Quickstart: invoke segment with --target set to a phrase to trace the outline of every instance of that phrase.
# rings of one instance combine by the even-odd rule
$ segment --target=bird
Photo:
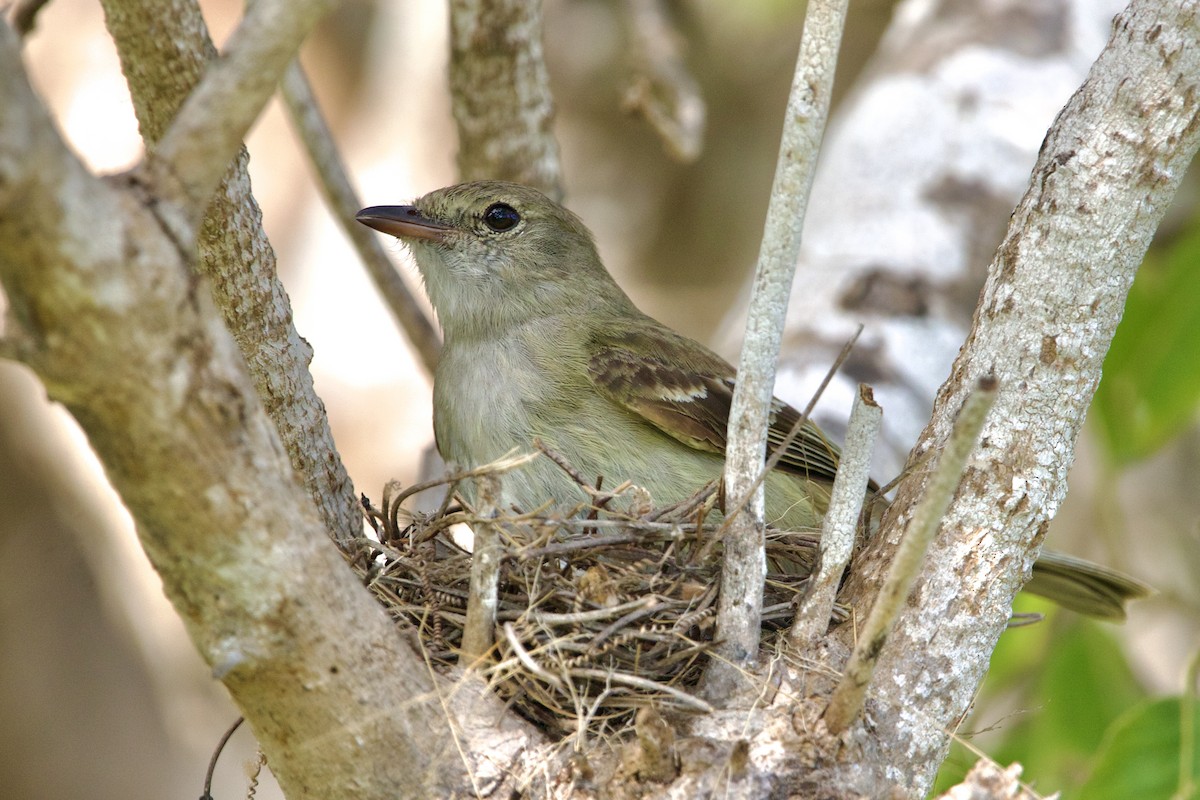
[[[727,360],[640,311],[602,264],[592,234],[578,216],[532,187],[484,179],[435,190],[406,205],[368,207],[355,215],[358,222],[402,241],[411,252],[443,332],[444,344],[434,375],[433,395],[435,444],[445,461],[467,468],[483,466],[540,440],[586,476],[635,482],[660,504],[682,501],[721,476],[736,370]],[[798,423],[799,431],[765,481],[765,521],[770,527],[790,531],[819,529],[841,453],[819,428],[782,400],[772,400],[767,449],[775,450]],[[1105,619],[1124,619],[1126,601],[1146,595],[1148,588],[1133,578],[1069,555],[1043,551],[1025,588],[1081,613]],[[552,460],[540,457],[503,476],[502,500],[523,509],[574,508],[582,498],[580,487]]]

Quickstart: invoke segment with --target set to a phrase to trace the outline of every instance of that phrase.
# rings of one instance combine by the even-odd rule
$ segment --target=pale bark
[[[807,402],[838,351],[861,323],[866,327],[857,348],[818,406],[814,419],[838,440],[858,383],[869,383],[887,414],[872,476],[884,483],[894,478],[929,416],[932,400],[965,337],[987,264],[1004,233],[1005,221],[1025,189],[1041,140],[1059,110],[1081,82],[1109,36],[1112,17],[1126,5],[1122,0],[993,0],[967,3],[902,1],[871,63],[832,115],[818,166],[792,293],[776,389],[780,396],[797,405]],[[731,319],[726,341],[741,339],[742,323]]]
[[[472,710],[470,729],[457,724],[445,681],[435,680],[389,617],[360,585],[330,542],[311,501],[298,483],[204,283],[189,270],[189,253],[164,229],[142,187],[127,180],[104,181],[91,176],[65,147],[24,77],[12,31],[0,25],[0,273],[10,305],[5,347],[36,371],[52,398],[64,404],[80,423],[137,523],[140,539],[195,644],[250,721],[281,783],[292,797],[405,797],[464,790],[471,772],[497,778],[492,762],[473,762],[455,746],[462,741],[467,754],[487,750],[469,743],[480,731],[509,755],[526,740],[511,727],[488,731],[490,713],[464,690],[455,696]],[[368,774],[347,767],[371,760]]]
[[[941,521],[960,483],[968,458],[973,454],[988,413],[995,401],[996,389],[994,380],[984,379],[966,398],[943,449],[938,453],[935,464],[892,559],[856,640],[842,677],[821,717],[832,734],[840,734],[862,711],[864,700],[885,644],[924,564],[927,553]]]
[[[978,379],[993,375],[1000,387],[997,401],[922,575],[880,661],[870,707],[892,780],[916,795],[927,790],[950,742],[948,735],[970,706],[997,638],[1006,626],[1013,597],[1029,573],[1049,521],[1064,496],[1075,444],[1134,274],[1200,140],[1197,101],[1200,80],[1199,4],[1136,0],[1115,22],[1112,38],[1083,85],[1059,115],[1041,149],[1029,189],[1011,219],[1008,232],[992,264],[968,339],[937,399],[934,416],[910,458],[914,471],[901,485],[880,537],[857,563],[847,593],[858,602],[871,598],[929,476],[922,457],[944,446],[955,414]]]
[[[542,0],[501,0],[492,3],[481,0],[452,0],[450,6],[451,38],[450,88],[459,137],[458,166],[461,180],[498,179],[532,185],[558,201],[563,197],[562,174],[558,146],[551,130],[554,112],[542,42]]]
[[[846,440],[831,494],[829,507],[821,526],[820,548],[816,566],[789,633],[790,644],[796,651],[804,652],[828,632],[838,590],[859,534],[859,523],[869,482],[871,457],[881,424],[883,411],[875,402],[869,388],[863,385],[851,411]]]
[[[750,666],[757,657],[761,622],[762,592],[765,570],[763,514],[764,488],[757,478],[763,469],[768,422],[788,298],[800,248],[800,235],[831,98],[834,72],[846,10],[846,0],[812,0],[807,8],[804,31],[789,98],[769,207],[753,286],[745,335],[730,413],[724,477],[728,517],[718,615],[719,656],[706,675],[709,691],[725,697],[736,683],[739,671]]]
[[[193,209],[179,209],[167,231],[159,198],[127,180],[98,181],[68,153],[24,79],[11,31],[0,29],[0,274],[10,303],[6,347],[35,369],[51,394],[75,414],[136,519],[144,546],[201,652],[243,708],[290,797],[438,796],[516,788],[507,771],[545,779],[530,789],[554,796],[587,795],[580,781],[558,767],[523,728],[485,706],[469,685],[450,696],[341,562],[305,492],[297,485],[279,439],[210,300],[208,285],[189,270],[190,248],[181,246]],[[701,767],[666,786],[634,787],[645,796],[832,796],[927,791],[954,725],[969,705],[1015,592],[1036,553],[1038,537],[1061,499],[1072,448],[1133,271],[1197,144],[1195,99],[1200,70],[1196,7],[1144,0],[1122,18],[1108,50],[1047,139],[1034,179],[995,263],[968,340],[915,457],[941,446],[966,389],[987,373],[1000,380],[1000,398],[909,607],[885,650],[867,703],[873,726],[852,725],[840,739],[823,735],[818,706],[802,698],[830,691],[821,672],[794,670],[779,686],[766,681],[753,709],[736,708],[699,718],[693,733],[712,738],[698,745],[689,763]],[[856,568],[846,599],[865,609],[926,476],[918,469],[900,494],[881,536]],[[847,625],[827,642],[829,663],[839,664],[853,630]],[[175,188],[188,197],[208,180],[195,165]],[[475,729],[465,729],[454,707],[471,707]],[[487,741],[481,738],[495,719],[507,719]]]
[[[210,64],[199,83],[192,89],[160,139],[149,150],[141,168],[142,176],[165,203],[160,215],[181,243],[193,240],[206,206],[230,163],[242,145],[242,139],[276,89],[283,72],[312,26],[334,5],[334,0],[258,0],[248,5],[246,15],[230,37],[221,57]]]
[[[233,164],[211,200],[197,238],[196,265],[207,275],[214,298],[240,348],[259,395],[283,441],[293,469],[301,476],[332,537],[344,542],[362,531],[362,515],[351,481],[335,447],[322,400],[316,395],[309,367],[313,350],[294,328],[290,301],[277,275],[275,254],[262,227],[262,213],[251,191],[245,147],[240,147]],[[151,148],[158,140],[216,53],[195,0],[103,0],[106,23],[117,47],[143,138]]]

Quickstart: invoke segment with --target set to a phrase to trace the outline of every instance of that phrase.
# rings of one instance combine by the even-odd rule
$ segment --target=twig
[[[912,796],[926,795],[945,753],[946,733],[971,701],[1043,529],[1066,495],[1068,468],[1130,285],[1147,247],[1200,144],[1197,107],[1189,90],[1200,71],[1200,33],[1194,4],[1135,0],[1106,28],[1108,44],[1043,141],[1029,188],[1009,220],[1009,229],[992,262],[972,320],[972,328],[938,395],[932,420],[921,438],[918,452],[941,449],[951,420],[980,375],[995,374],[1007,387],[997,401],[987,436],[996,445],[979,453],[971,492],[959,492],[948,513],[947,524],[960,534],[939,536],[930,553],[938,571],[921,580],[920,606],[906,610],[892,635],[900,646],[885,653],[886,680],[876,681],[871,693],[890,718],[883,739],[890,763],[905,765],[899,783]],[[880,537],[863,552],[848,588],[860,597],[875,594],[856,574],[873,584],[893,556],[892,537]],[[925,475],[913,475],[900,486],[888,520],[908,519]],[[972,558],[960,560],[977,531],[988,532]],[[904,712],[921,697],[921,715]],[[1154,175],[1150,181],[1130,180],[1135,175]]]
[[[469,478],[475,478],[492,474],[501,474],[521,466],[538,457],[538,453],[533,452],[517,455],[515,450],[493,462],[467,470],[456,472],[437,478],[414,484],[398,494],[393,502],[398,506],[410,497],[428,489],[447,484],[456,483]]]
[[[277,273],[276,256],[262,228],[262,214],[251,192],[247,151],[242,147],[210,202],[197,239],[195,266],[209,278],[212,295],[240,348],[256,388],[286,448],[294,471],[303,481],[335,541],[345,549],[363,527],[351,480],[336,450],[322,402],[315,393],[309,367],[313,350],[295,330],[291,303]],[[102,0],[106,25],[117,49],[146,149],[152,152],[188,96],[217,56],[198,5],[191,0]]]
[[[462,654],[461,662],[469,665],[481,658],[491,646],[498,602],[498,591],[502,551],[498,532],[492,519],[497,515],[497,504],[500,493],[499,481],[494,473],[477,479],[479,522],[472,527],[474,538],[468,599],[461,646]]]
[[[0,24],[0,243],[0,281],[13,307],[42,309],[39,314],[10,317],[13,336],[23,338],[27,363],[74,414],[135,519],[145,552],[161,577],[165,593],[189,619],[188,634],[243,708],[286,793],[336,797],[352,752],[388,751],[389,759],[371,772],[368,795],[406,784],[450,745],[441,712],[430,704],[431,681],[419,671],[410,645],[346,567],[340,552],[323,542],[327,530],[296,476],[244,369],[244,362],[190,267],[190,250],[167,236],[150,211],[155,201],[125,179],[101,180],[91,175],[65,145],[25,77],[14,32]],[[346,729],[328,725],[358,705],[386,710],[388,725]],[[315,680],[281,681],[272,666],[284,663]],[[458,764],[439,767],[447,786],[465,782]],[[320,739],[320,758],[310,758],[297,744]],[[294,569],[277,570],[281,557]]]
[[[200,800],[212,800],[211,788],[217,762],[228,741],[244,721],[245,717],[239,716],[235,722],[227,729],[218,742],[211,756],[206,772],[203,791]]]
[[[669,684],[636,676],[631,674],[591,668],[576,668],[569,671],[570,677],[580,677],[592,679],[604,679],[616,684],[621,684],[652,693],[664,693],[670,695],[684,705],[694,710],[707,713],[711,713],[714,709],[709,703],[674,687]]]
[[[782,441],[773,449],[744,497],[739,501],[733,501],[728,504],[726,510],[726,518],[721,527],[721,534],[732,524],[731,520],[744,510],[751,499],[752,495],[765,481],[770,472],[775,468],[804,429],[808,425],[815,407],[830,383],[847,359],[863,330],[861,323],[854,334],[844,345],[838,356],[830,366],[798,418]]]
[[[563,689],[563,682],[559,677],[554,675],[537,663],[521,642],[519,637],[516,633],[512,623],[506,623],[503,627],[506,639],[513,650],[514,654],[520,663],[532,674],[559,689]]]
[[[773,451],[766,460],[764,467],[756,481],[756,487],[762,483],[769,472],[775,468],[808,423],[817,403],[832,380],[848,358],[864,329],[863,325],[859,324],[855,332],[846,342],[813,394],[800,417],[777,447]]]
[[[330,130],[320,110],[310,84],[299,62],[294,60],[283,76],[281,92],[290,116],[318,177],[318,186],[332,215],[358,252],[378,292],[412,345],[429,374],[434,373],[442,342],[435,326],[397,271],[373,232],[354,222],[354,215],[363,205],[348,176]]]
[[[558,625],[575,624],[603,620],[632,611],[645,608],[647,604],[647,598],[640,598],[614,606],[596,609],[589,611],[570,613],[555,613],[530,611],[530,620],[539,625]]]
[[[551,542],[535,547],[520,548],[514,555],[521,560],[561,556],[568,553],[586,550],[599,546],[607,546],[636,543],[644,537],[641,533],[636,532],[617,533],[584,537],[580,536],[560,542]],[[608,525],[622,529],[628,528],[628,523],[623,520],[607,520]],[[568,528],[570,520],[563,520],[562,527]]]
[[[698,158],[702,150],[706,116],[706,107],[698,86],[684,64],[680,34],[672,27],[662,0],[627,0],[626,5],[630,31],[631,58],[638,73],[625,95],[622,106],[625,111],[641,114],[661,138],[669,155],[680,162],[691,163]]]
[[[160,197],[174,205],[160,210],[161,218],[180,242],[192,242],[209,199],[241,145],[244,136],[263,109],[300,44],[317,20],[336,4],[333,0],[258,0],[249,4],[244,18],[230,38],[221,58],[213,62],[146,160],[143,167]]]
[[[660,604],[657,598],[651,596],[645,598],[640,608],[635,608],[595,635],[589,645],[589,650],[597,653],[605,641],[619,631],[630,628],[638,620],[654,614]]]
[[[861,383],[851,414],[842,456],[832,490],[829,508],[822,523],[818,564],[790,632],[790,640],[794,649],[804,648],[827,629],[833,610],[838,587],[855,542],[861,510],[869,478],[871,458],[881,424],[882,410],[875,402],[870,388]]]
[[[997,390],[995,379],[983,379],[965,401],[924,495],[916,508],[876,601],[859,636],[842,679],[832,695],[823,717],[829,730],[836,735],[844,730],[860,711],[881,651],[923,563],[924,557],[961,480],[967,461],[973,452],[988,413],[996,399]]]
[[[767,421],[772,402],[775,364],[778,357],[788,296],[798,257],[802,224],[828,109],[847,0],[811,0],[807,8],[804,32],[787,107],[786,118],[755,279],[737,381],[730,414],[725,475],[728,496],[746,498],[763,463],[766,444]],[[723,658],[715,660],[708,676],[714,696],[728,696],[740,673],[732,665],[746,665],[757,655],[764,570],[763,492],[761,485],[752,495],[750,515],[739,516],[726,539],[718,620]]]

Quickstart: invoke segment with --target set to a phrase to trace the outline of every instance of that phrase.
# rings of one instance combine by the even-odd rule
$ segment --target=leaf
[[[1145,697],[1115,639],[1104,625],[1057,612],[1047,600],[1018,597],[1018,610],[1033,610],[1049,614],[1047,621],[1030,627],[1008,630],[1002,635],[978,704],[978,711],[965,727],[966,731],[999,726],[1002,737],[997,745],[984,742],[996,734],[995,730],[975,743],[1001,764],[1022,763],[1024,780],[1045,794],[1060,789],[1076,797],[1088,797],[1071,791],[1088,777],[1094,753],[1101,744],[1109,726]],[[956,744],[938,776],[937,786],[940,791],[956,783],[977,758]]]
[[[1200,227],[1196,227],[1170,245],[1148,254],[1130,291],[1124,315],[1104,364],[1104,374],[1091,409],[1099,422],[1111,457],[1118,465],[1148,457],[1194,420],[1200,401],[1200,304]]]
[[[1113,635],[1100,624],[1082,619],[1065,626],[1062,618],[1049,621],[1055,635],[1050,637],[1044,663],[1031,688],[1025,695],[1023,715],[1000,746],[992,752],[1000,763],[1021,762],[1025,769],[1024,778],[1038,787],[1040,791],[1068,790],[1086,777],[1090,759],[1102,742],[1106,729],[1132,706],[1145,697]]]
[[[1179,781],[1181,736],[1181,700],[1178,696],[1147,702],[1126,714],[1112,727],[1096,756],[1091,774],[1078,796],[1087,800],[1125,800],[1132,797],[1141,800],[1166,800],[1175,796]],[[1192,739],[1192,789],[1186,797],[1180,795],[1177,800],[1194,800],[1197,796],[1196,781],[1200,776],[1200,740]],[[1192,725],[1200,727],[1200,711],[1193,705],[1196,720]]]

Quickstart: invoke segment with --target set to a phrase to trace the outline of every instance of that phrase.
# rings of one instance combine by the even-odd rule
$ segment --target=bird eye
[[[488,207],[482,216],[486,225],[495,232],[502,232],[510,230],[516,226],[521,220],[520,214],[512,207],[504,203],[495,203]]]

